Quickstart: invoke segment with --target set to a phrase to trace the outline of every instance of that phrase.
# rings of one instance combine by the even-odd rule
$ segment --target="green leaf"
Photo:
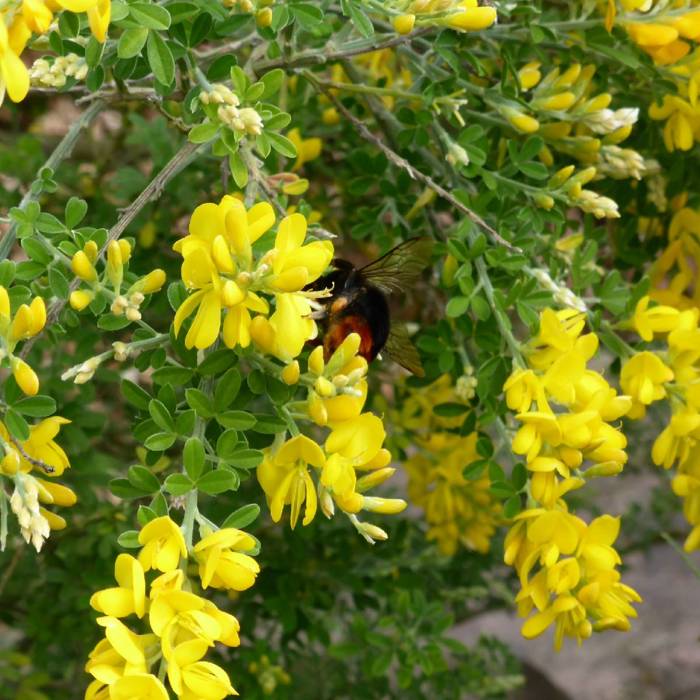
[[[16,266],[14,261],[5,259],[0,264],[0,285],[8,288],[14,279],[16,270]]]
[[[194,373],[191,369],[185,367],[169,366],[164,366],[154,371],[152,375],[153,382],[160,385],[169,384],[176,386],[180,386],[188,382],[192,377]]]
[[[220,374],[237,362],[237,355],[228,348],[222,348],[213,352],[206,357],[196,369],[203,376],[210,376]]]
[[[157,478],[149,469],[141,465],[132,465],[127,472],[127,477],[130,484],[136,488],[148,494],[156,493],[160,488],[160,484]]]
[[[252,429],[256,432],[266,434],[275,434],[284,432],[287,428],[287,424],[285,420],[274,415],[258,414],[256,417],[256,424]]]
[[[455,402],[445,402],[434,406],[433,411],[437,416],[444,417],[454,417],[462,415],[470,410],[470,406]]]
[[[271,147],[276,151],[282,155],[289,158],[296,158],[297,152],[294,143],[284,136],[274,132],[269,132],[265,134],[269,140]]]
[[[231,174],[236,185],[240,189],[244,189],[248,182],[249,175],[247,166],[244,160],[238,151],[237,152],[229,154],[229,166]]]
[[[56,297],[60,299],[67,299],[70,291],[68,281],[61,271],[58,267],[51,267],[48,271],[48,279],[51,290]]]
[[[120,37],[117,47],[117,54],[119,58],[126,59],[138,56],[141,52],[149,35],[148,29],[144,27],[129,28],[124,31]]]
[[[100,42],[93,36],[91,36],[88,41],[85,51],[85,56],[86,62],[89,68],[94,68],[99,65],[102,58],[105,44]]]
[[[464,478],[471,481],[474,481],[481,478],[488,464],[488,460],[482,459],[470,463],[470,464],[465,467],[462,473]]]
[[[256,82],[249,86],[244,96],[244,101],[249,102],[255,102],[260,99],[265,89],[265,85],[261,82]]]
[[[259,450],[245,448],[237,450],[230,454],[227,461],[236,468],[246,470],[254,469],[260,464],[263,458],[263,453]]]
[[[144,410],[148,409],[148,407],[151,397],[145,390],[133,382],[125,378],[121,383],[121,390],[122,394],[128,402]]]
[[[213,417],[215,412],[210,398],[199,389],[191,388],[185,390],[185,397],[188,405],[196,411],[199,416],[206,419]]]
[[[30,437],[29,427],[25,419],[21,416],[19,412],[12,408],[8,408],[5,413],[5,424],[12,437],[19,441],[24,442]]]
[[[216,419],[219,424],[223,427],[240,431],[248,430],[256,425],[257,420],[254,415],[245,411],[237,410],[232,410],[217,414]]]
[[[241,386],[241,375],[237,368],[234,367],[226,371],[224,375],[217,382],[214,394],[214,407],[217,412],[221,412],[228,408],[238,394]]]
[[[468,297],[460,296],[453,296],[448,302],[445,311],[446,315],[451,318],[456,318],[465,314],[469,307],[469,303],[470,301]]]
[[[217,457],[218,456],[223,459],[228,459],[236,450],[239,444],[238,435],[236,430],[229,429],[222,432],[217,441],[216,448]]]
[[[242,68],[237,65],[232,66],[230,74],[233,85],[234,91],[238,96],[244,95],[250,82]]]
[[[196,419],[196,412],[190,408],[178,414],[176,420],[176,430],[179,435],[191,435],[194,430]]]
[[[111,331],[120,330],[128,326],[131,322],[125,315],[117,316],[113,314],[107,314],[102,316],[98,319],[97,326],[101,329]]]
[[[33,417],[45,417],[53,415],[56,410],[56,402],[52,397],[44,395],[35,395],[37,396],[23,398],[13,404],[13,408],[21,414]]]
[[[228,490],[235,490],[238,484],[234,473],[226,469],[219,469],[206,473],[198,479],[197,484],[198,489],[209,495],[216,495],[224,492]]]
[[[110,491],[116,496],[123,499],[128,499],[141,498],[149,495],[149,492],[141,490],[130,483],[130,481],[124,478],[119,478],[113,479],[109,482]]]
[[[544,164],[534,161],[527,161],[518,163],[518,167],[521,172],[527,176],[539,180],[546,180],[549,176],[549,171]]]
[[[247,526],[256,520],[260,512],[260,507],[256,504],[248,504],[239,508],[228,516],[221,526],[222,528],[234,528],[241,529]]]
[[[162,402],[157,399],[152,399],[149,403],[148,409],[151,416],[156,425],[166,432],[175,432],[175,424],[171,414],[167,407]]]
[[[163,85],[168,86],[173,82],[175,73],[175,65],[173,56],[169,47],[158,32],[151,32],[148,34],[147,51],[147,55],[149,64],[157,80]]]
[[[117,541],[120,546],[127,549],[136,549],[142,546],[138,540],[139,532],[135,530],[130,530],[122,533],[118,536]]]
[[[148,3],[138,2],[129,5],[129,11],[132,18],[140,25],[149,29],[158,30],[167,30],[170,26],[171,22],[171,18],[170,14],[166,8],[160,5]]]
[[[219,131],[220,125],[212,122],[205,122],[195,126],[188,132],[188,140],[192,143],[196,144],[209,142],[217,136]]]
[[[313,30],[323,21],[323,13],[321,9],[305,2],[299,4],[290,4],[290,9],[299,24],[306,29]]]
[[[148,449],[154,451],[163,451],[171,447],[174,443],[177,437],[176,434],[168,432],[159,432],[148,437],[144,442],[144,446]]]
[[[282,69],[278,68],[268,72],[262,76],[261,81],[264,86],[264,90],[259,99],[265,100],[277,93],[281,87],[285,77],[285,73]]]
[[[351,21],[360,34],[366,38],[370,38],[374,33],[374,28],[372,22],[361,8],[360,5],[352,0],[342,0],[341,5],[344,15],[349,16]]]
[[[183,461],[186,472],[191,479],[196,481],[201,475],[204,470],[206,458],[204,446],[201,440],[197,437],[190,437],[186,442],[183,451]]]
[[[68,201],[65,208],[65,224],[67,228],[72,229],[76,227],[84,218],[87,212],[88,206],[85,200],[73,196]]]
[[[174,496],[178,496],[183,495],[191,491],[194,486],[194,484],[190,477],[185,474],[176,473],[178,474],[172,474],[167,477],[164,483],[164,487],[167,492]]]
[[[518,491],[522,490],[525,486],[527,482],[527,470],[523,463],[517,463],[512,470],[511,479],[514,488]]]
[[[503,508],[503,514],[506,518],[510,519],[516,516],[520,512],[522,505],[520,496],[516,494],[509,497],[506,501]]]
[[[142,527],[152,520],[158,517],[155,511],[148,506],[140,505],[137,511],[137,518],[139,523]]]

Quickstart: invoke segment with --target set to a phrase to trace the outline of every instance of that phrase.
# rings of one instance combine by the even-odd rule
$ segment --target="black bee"
[[[395,361],[419,377],[424,375],[419,355],[409,338],[405,326],[399,323],[392,323],[387,294],[404,293],[406,289],[414,285],[430,260],[433,244],[431,238],[412,238],[397,246],[378,259],[358,269],[349,261],[335,258],[332,262],[332,270],[308,286],[309,290],[331,289],[331,295],[320,300],[324,305],[324,310],[318,317],[323,333],[324,356],[327,360],[350,333],[359,333],[361,340],[359,352],[369,363],[383,350]]]

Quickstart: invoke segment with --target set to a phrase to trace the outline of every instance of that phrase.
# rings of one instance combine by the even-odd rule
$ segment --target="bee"
[[[402,323],[392,322],[388,298],[392,294],[403,294],[415,284],[430,261],[433,244],[432,239],[422,237],[410,239],[398,245],[376,260],[359,269],[347,260],[336,258],[331,263],[331,270],[306,288],[315,291],[330,289],[331,295],[322,299],[323,310],[314,316],[319,320],[323,335],[324,356],[327,360],[348,335],[354,332],[359,334],[361,341],[358,353],[370,363],[382,351],[402,366],[418,376],[425,376],[419,354],[409,338],[407,330]]]

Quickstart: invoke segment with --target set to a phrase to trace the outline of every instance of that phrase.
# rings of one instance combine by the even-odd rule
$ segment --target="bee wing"
[[[398,245],[379,258],[360,269],[360,273],[364,279],[385,293],[389,294],[402,291],[416,282],[422,272],[429,263],[434,243],[432,239],[425,237],[416,237],[408,240]]]
[[[390,358],[418,377],[423,377],[425,373],[423,369],[421,359],[417,349],[410,339],[405,325],[401,323],[392,323],[386,343],[382,351],[386,353]]]

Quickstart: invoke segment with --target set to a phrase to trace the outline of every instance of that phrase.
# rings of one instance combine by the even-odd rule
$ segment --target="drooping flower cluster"
[[[175,334],[179,334],[185,319],[195,315],[185,338],[185,346],[202,349],[209,347],[222,335],[227,348],[248,347],[252,339],[260,349],[285,361],[290,361],[300,353],[305,342],[317,334],[316,324],[311,317],[314,293],[304,291],[304,287],[318,278],[325,270],[333,256],[333,245],[325,240],[304,244],[308,221],[298,212],[280,221],[273,247],[258,255],[252,247],[275,223],[275,216],[270,203],[260,202],[248,210],[239,199],[226,195],[219,204],[208,203],[198,206],[190,220],[189,235],[177,242],[173,248],[183,256],[182,278],[190,294],[177,310],[174,321]],[[270,296],[274,301],[274,311],[270,312]]]
[[[362,412],[367,394],[366,374],[368,362],[357,355],[360,345],[360,335],[353,333],[348,336],[326,363],[323,358],[323,347],[317,347],[309,356],[307,373],[301,375],[297,361],[288,365],[281,376],[289,383],[303,382],[309,387],[304,409],[310,419],[318,425],[331,429],[323,445],[304,435],[297,435],[266,450],[257,472],[258,480],[265,493],[273,520],[278,522],[286,505],[290,505],[290,524],[294,528],[304,507],[302,524],[307,525],[313,520],[319,506],[326,517],[333,517],[336,506],[346,514],[357,529],[369,542],[387,539],[387,534],[377,526],[359,521],[356,514],[362,510],[393,515],[405,509],[407,503],[400,499],[364,496],[366,491],[384,482],[394,474],[395,469],[388,467],[392,455],[383,446],[385,432],[381,419],[369,412]]]
[[[497,17],[496,11],[493,7],[485,6],[479,6],[478,0],[395,0],[390,5],[391,9],[400,12],[392,20],[395,30],[400,34],[408,34],[417,26],[445,26],[455,30],[467,32],[485,29],[493,25]]]
[[[33,369],[22,359],[14,354],[17,344],[22,341],[33,337],[43,330],[46,320],[46,308],[43,298],[35,297],[30,304],[22,303],[12,315],[9,293],[5,287],[0,286],[0,361],[9,366],[17,383],[24,393],[30,396],[36,395],[39,388],[39,380]]]
[[[29,73],[32,85],[59,88],[64,86],[69,78],[74,78],[78,81],[84,80],[88,72],[88,66],[84,58],[74,53],[70,53],[63,56],[59,56],[50,62],[44,58],[37,59],[33,64]]]
[[[44,507],[48,505],[71,506],[77,501],[72,489],[52,481],[54,477],[61,476],[70,465],[67,455],[54,439],[62,426],[71,421],[56,415],[30,426],[28,439],[22,442],[13,442],[6,427],[0,422],[0,442],[4,453],[0,463],[0,486],[7,480],[14,487],[10,499],[10,506],[18,521],[23,538],[39,552],[51,531],[65,528],[66,522],[62,517]],[[4,549],[5,542],[0,542],[0,548]],[[39,472],[42,476],[35,476],[34,472]]]
[[[111,312],[117,316],[124,315],[130,321],[137,321],[141,319],[140,307],[146,296],[160,290],[165,282],[166,276],[163,270],[157,268],[143,277],[136,279],[123,293],[122,288],[127,267],[132,251],[130,243],[122,239],[117,241],[111,241],[107,247],[107,257],[102,277],[99,276],[95,266],[98,258],[99,250],[97,243],[93,240],[89,241],[71,257],[71,268],[76,277],[88,284],[89,288],[81,288],[72,292],[69,299],[71,307],[78,311],[83,311],[100,293],[111,300]]]
[[[522,634],[528,638],[538,635],[551,625],[555,627],[554,647],[560,648],[564,637],[571,637],[580,642],[594,631],[608,629],[629,630],[629,618],[637,616],[631,604],[640,600],[636,592],[621,582],[617,569],[620,559],[613,547],[619,528],[618,519],[605,515],[588,524],[568,511],[563,495],[584,485],[584,478],[617,475],[627,461],[625,435],[611,424],[631,410],[632,398],[618,395],[601,374],[587,366],[597,351],[598,340],[594,333],[582,335],[586,316],[573,310],[555,311],[548,309],[541,314],[539,335],[526,347],[527,367],[515,369],[504,386],[508,407],[515,412],[520,426],[513,439],[512,451],[523,456],[530,476],[528,484],[529,501],[527,509],[518,515],[506,538],[505,561],[517,569],[522,589],[517,598],[520,615],[527,616],[534,608],[537,612],[523,624]]]
[[[411,502],[423,509],[428,526],[427,538],[436,541],[441,552],[449,556],[454,555],[460,545],[483,554],[489,550],[491,537],[502,520],[500,504],[489,491],[491,483],[487,473],[474,480],[466,480],[463,475],[464,469],[479,458],[476,451],[477,433],[463,436],[453,431],[463,423],[467,408],[467,403],[473,394],[475,379],[469,374],[463,375],[455,386],[447,373],[428,386],[418,389],[411,389],[401,403],[401,409],[394,422],[410,431],[411,453],[404,463],[409,478],[408,495]],[[437,405],[464,405],[464,411],[453,417],[440,416],[434,412]]]
[[[226,528],[205,535],[189,552],[181,529],[166,515],[149,521],[139,533],[139,543],[142,547],[137,558],[127,554],[119,555],[115,563],[115,576],[118,586],[96,592],[91,598],[90,605],[104,615],[96,620],[105,630],[105,637],[91,652],[86,669],[94,678],[85,695],[86,700],[167,700],[170,696],[165,682],[179,700],[207,699],[220,700],[236,693],[225,670],[204,658],[208,650],[218,642],[230,647],[240,645],[238,620],[195,592],[195,583],[185,575],[186,562],[197,563],[202,590],[210,587],[242,592],[252,586],[259,571],[258,563],[246,553],[255,549],[256,541],[242,530]],[[148,622],[149,632],[136,633],[121,620],[134,617]],[[153,579],[149,573],[152,569],[163,573]]]
[[[86,13],[92,33],[98,41],[104,42],[110,19],[111,9],[111,0],[12,0],[0,9],[0,103],[1,105],[6,91],[13,103],[22,101],[28,92],[30,84],[30,73],[20,57],[33,34],[41,35],[47,33],[54,19],[54,12],[64,10],[76,13]]]
[[[697,446],[700,439],[700,352],[700,310],[696,307],[680,310],[666,305],[650,306],[649,297],[643,297],[638,303],[630,323],[641,339],[647,342],[661,340],[662,348],[645,350],[636,353],[624,363],[621,373],[621,382],[624,390],[631,395],[635,403],[635,409],[630,417],[643,418],[648,405],[663,400],[668,400],[671,410],[670,420],[653,444],[652,459],[656,465],[669,469],[675,466],[678,472],[673,481],[673,491],[684,500],[684,514],[693,529],[683,545],[688,552],[700,548],[700,483],[697,462]]]
[[[673,215],[668,230],[668,245],[653,264],[649,273],[652,288],[649,295],[653,301],[679,309],[700,308],[700,287],[697,283],[697,271],[700,265],[700,214],[694,210],[684,206]]]

